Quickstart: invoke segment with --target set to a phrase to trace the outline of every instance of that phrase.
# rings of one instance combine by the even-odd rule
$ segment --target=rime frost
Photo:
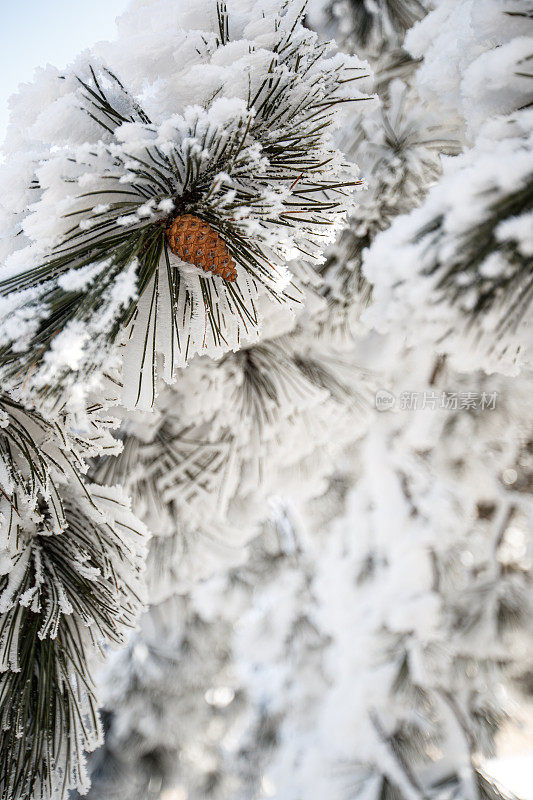
[[[346,106],[366,97],[353,81],[365,73],[359,59],[335,53],[302,25],[300,5],[252,4],[202,2],[193,13],[184,4],[161,2],[127,12],[121,20],[118,39],[83,55],[62,74],[47,68],[15,98],[2,180],[5,225],[23,232],[2,266],[1,287],[9,302],[3,311],[2,342],[14,353],[6,377],[20,383],[20,370],[12,362],[16,359],[30,375],[23,385],[25,393],[50,395],[54,403],[83,401],[83,390],[95,392],[102,373],[113,368],[118,346],[122,357],[125,406],[147,408],[153,405],[156,374],[162,374],[168,383],[196,352],[217,357],[259,337],[267,301],[282,302],[287,316],[302,298],[292,291],[289,261],[301,256],[318,265],[324,245],[331,241],[352,204],[351,196],[359,181],[357,168],[346,161],[332,139]],[[165,228],[173,214],[196,213],[221,235],[238,267],[234,284],[192,268],[171,254],[165,240]],[[20,197],[21,172],[31,191]],[[138,25],[148,13],[149,25]]]
[[[298,0],[134,0],[118,23],[118,39],[95,46],[62,71],[47,66],[14,97],[0,180],[0,590],[0,794],[11,800],[64,800],[69,789],[92,800],[248,800],[252,798],[392,800],[497,800],[503,796],[480,771],[531,663],[531,355],[533,141],[531,8],[516,0],[384,0],[311,3],[307,17]],[[225,280],[204,253],[183,262],[170,242],[184,215],[197,216],[236,265],[236,280]],[[367,64],[323,41],[321,33],[369,59]]]

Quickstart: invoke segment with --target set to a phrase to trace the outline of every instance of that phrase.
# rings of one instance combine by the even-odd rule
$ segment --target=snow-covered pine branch
[[[409,342],[425,340],[452,357],[459,368],[512,372],[531,361],[531,303],[533,299],[532,192],[533,75],[529,66],[533,52],[533,22],[530,3],[483,1],[479,3],[443,2],[407,36],[407,45],[416,56],[425,53],[425,59],[417,74],[417,86],[422,97],[449,120],[451,104],[460,111],[457,126],[464,125],[465,153],[445,162],[445,173],[420,209],[396,220],[389,230],[380,235],[368,252],[363,272],[374,287],[375,303],[367,319],[382,332],[403,321]],[[431,38],[438,28],[437,40]]]
[[[142,620],[140,628],[123,651],[114,655],[101,676],[100,691],[103,700],[106,737],[104,746],[90,757],[92,784],[87,800],[155,800],[178,785],[186,786],[189,800],[202,800],[229,797],[240,783],[232,761],[232,751],[223,742],[224,736],[231,736],[232,728],[246,709],[244,698],[238,695],[232,648],[232,632],[237,605],[228,593],[216,610],[207,615],[195,595],[175,597],[152,607]],[[242,592],[241,608],[249,597],[249,589]]]
[[[402,55],[401,51],[393,51],[374,62],[375,80],[381,102],[380,107],[354,120],[354,124],[343,131],[348,152],[357,157],[367,183],[366,190],[362,192],[357,206],[350,214],[348,227],[344,229],[333,246],[328,248],[325,263],[319,268],[323,281],[321,292],[329,303],[322,323],[328,333],[338,333],[341,339],[360,330],[360,316],[372,298],[372,283],[363,275],[363,255],[379,232],[388,228],[395,217],[408,212],[420,204],[441,173],[440,154],[444,151],[453,153],[457,146],[450,130],[445,127],[437,116],[420,105],[416,91],[411,87],[417,65]]]
[[[302,25],[302,3],[245,5],[207,0],[192,11],[176,2],[170,20],[168,3],[162,1],[124,16],[119,41],[75,62],[65,73],[45,72],[16,100],[11,130],[19,134],[1,175],[6,221],[19,231],[2,270],[0,315],[3,377],[29,395],[47,395],[55,405],[74,400],[79,403],[98,385],[102,372],[122,361],[125,405],[149,408],[154,400],[156,371],[172,382],[178,368],[198,352],[218,356],[259,335],[266,300],[285,303],[287,315],[301,296],[295,296],[286,262],[297,255],[319,264],[323,246],[335,236],[360,182],[356,167],[346,161],[331,137],[345,108],[366,98],[356,80],[365,73],[359,59],[336,53]],[[173,245],[169,231],[174,223],[191,218],[203,226],[204,234],[189,234],[192,244]],[[29,182],[33,202],[20,208],[21,179]],[[46,99],[30,109],[26,104],[38,94]],[[31,150],[24,160],[20,152],[31,143]],[[156,365],[158,353],[164,356],[164,367]],[[204,254],[201,235],[211,244]]]
[[[372,59],[401,46],[406,32],[420,19],[426,14],[427,2],[418,0],[329,0],[323,2],[312,0],[310,4],[309,17],[311,25],[318,30],[323,31],[336,40],[343,49],[357,53],[363,57]]]
[[[313,339],[315,322],[307,326],[303,323],[290,333],[228,354],[217,362],[207,359],[197,360],[184,371],[176,383],[160,391],[157,410],[152,415],[126,415],[119,433],[123,446],[121,454],[96,459],[92,475],[98,483],[123,485],[132,496],[134,509],[153,533],[148,562],[148,576],[154,600],[190,587],[198,578],[243,559],[245,544],[256,534],[258,525],[269,515],[268,497],[281,492],[304,498],[322,493],[339,452],[360,435],[367,421],[370,376],[357,368],[348,351],[340,354]]]
[[[408,340],[414,343],[422,335],[435,342],[442,352],[450,353],[459,368],[474,369],[478,366],[509,371],[531,359],[531,335],[530,314],[533,297],[533,111],[522,111],[507,119],[500,119],[487,126],[474,147],[448,163],[444,176],[432,190],[423,206],[397,222],[376,240],[365,262],[365,273],[374,285],[374,305],[368,316],[378,329],[385,330],[393,320],[409,319]]]
[[[0,506],[1,556],[0,599],[0,693],[2,709],[0,743],[0,794],[13,800],[28,798],[63,798],[67,789],[88,787],[84,752],[94,749],[102,742],[93,674],[95,656],[102,657],[107,646],[123,644],[127,630],[134,626],[144,603],[142,569],[146,551],[144,526],[133,515],[121,489],[87,484],[82,479],[86,457],[94,452],[92,444],[70,434],[59,422],[50,423],[4,395],[1,399],[2,425],[0,432],[1,495]]]

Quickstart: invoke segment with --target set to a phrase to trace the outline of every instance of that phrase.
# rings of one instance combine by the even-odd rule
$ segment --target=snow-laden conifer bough
[[[315,289],[323,249],[337,234],[361,184],[357,169],[335,145],[335,130],[347,108],[364,100],[365,65],[356,57],[341,54],[303,25],[304,2],[140,0],[120,19],[118,40],[97,45],[65,69],[44,68],[14,98],[0,175],[0,376],[2,381],[0,445],[0,695],[2,702],[0,794],[3,800],[61,800],[72,789],[89,790],[84,755],[103,741],[94,682],[95,660],[122,643],[144,607],[146,591],[144,571],[149,534],[139,515],[168,535],[175,552],[162,587],[149,575],[155,599],[174,594],[188,569],[192,579],[222,557],[214,546],[188,550],[189,566],[182,567],[181,528],[237,552],[256,529],[248,516],[266,464],[272,478],[261,492],[283,484],[283,468],[306,461],[305,476],[316,489],[331,462],[321,456],[318,484],[311,468],[317,446],[327,451],[333,425],[342,426],[353,392],[340,377],[348,362],[312,352],[301,334],[307,300],[323,304]],[[153,475],[129,475],[130,453],[139,451],[139,469],[166,453]],[[125,455],[109,468],[122,445],[110,431],[124,416]],[[102,482],[123,482],[137,494],[133,511],[122,487],[92,484],[95,477]],[[160,410],[148,421],[141,413],[153,407],[163,382],[177,384],[163,391]],[[321,437],[291,451],[313,421]],[[211,367],[191,358],[201,355],[222,359]],[[236,407],[225,408],[220,392],[231,391]],[[273,344],[253,348],[266,335]],[[136,434],[144,447],[131,451]],[[183,410],[184,429],[173,407]],[[229,468],[230,483],[218,479]]]
[[[303,298],[286,261],[296,257],[320,264],[322,247],[333,239],[360,183],[357,170],[335,146],[332,135],[345,108],[366,97],[356,87],[365,70],[357,58],[335,53],[302,24],[303,2],[226,3],[206,0],[187,10],[179,2],[142,5],[123,21],[118,42],[100,46],[61,72],[48,68],[15,100],[9,143],[12,148],[2,179],[5,226],[14,233],[6,251],[0,286],[2,375],[27,396],[80,404],[98,386],[101,373],[121,366],[122,400],[129,407],[149,408],[154,401],[156,372],[169,382],[195,353],[218,356],[258,337],[270,301],[284,305],[286,315]]]
[[[0,697],[1,701],[0,780],[1,798],[62,797],[70,786],[88,787],[84,753],[102,742],[92,664],[111,645],[123,645],[128,630],[134,626],[144,603],[143,565],[146,555],[147,531],[131,511],[129,501],[120,488],[91,485],[82,479],[88,457],[101,451],[101,435],[89,440],[70,435],[62,423],[46,421],[41,415],[2,395],[0,399],[1,422],[0,437],[1,496],[0,501]]]
[[[437,9],[408,32],[405,45],[414,58],[424,58],[415,78],[421,102],[447,123],[454,123],[466,152],[444,162],[444,176],[431,190],[422,207],[394,221],[376,240],[365,260],[364,273],[374,287],[374,305],[369,314],[369,322],[383,332],[398,322],[409,320],[406,330],[411,343],[426,339],[448,355],[458,369],[496,371],[516,374],[533,361],[533,327],[530,320],[533,301],[533,74],[533,4],[525,0],[467,0],[443,0]]]

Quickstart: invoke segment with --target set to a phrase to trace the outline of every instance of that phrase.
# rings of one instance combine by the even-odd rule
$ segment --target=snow
[[[72,705],[53,689],[56,759],[51,787],[34,791],[35,800],[63,800],[64,786],[92,795],[232,800],[269,796],[286,800],[397,796],[409,800],[445,795],[476,800],[479,763],[516,791],[531,792],[500,738],[531,662],[531,406],[533,341],[528,303],[533,213],[526,202],[533,173],[533,113],[527,106],[529,83],[519,74],[533,43],[515,0],[440,0],[407,34],[406,47],[418,62],[396,52],[404,33],[398,9],[413,23],[425,10],[419,3],[359,4],[359,19],[344,2],[325,10],[312,3],[309,16],[351,50],[366,23],[370,28],[361,48],[371,61],[380,102],[369,101],[368,64],[329,45],[300,21],[300,2],[228,0],[228,41],[211,0],[134,0],[119,21],[117,41],[98,43],[60,71],[47,66],[16,95],[0,174],[3,295],[0,300],[3,393],[0,398],[0,668],[3,684],[15,687],[30,619],[55,666],[45,673],[35,661],[38,690],[53,674]],[[165,246],[165,230],[174,213],[199,213],[232,249],[238,277],[232,283],[182,260]],[[15,718],[28,690],[24,686],[2,712],[0,738],[15,730],[21,746],[28,720]],[[115,243],[83,258],[75,248],[104,231]],[[86,767],[85,756],[104,741],[97,703],[106,709],[106,742]],[[404,399],[423,396],[423,409]],[[63,736],[68,712],[73,736]]]
[[[285,166],[276,164],[277,140],[281,135],[284,148],[298,147],[299,136],[290,141],[298,127],[303,138],[312,130],[308,110],[330,97],[365,99],[365,93],[340,78],[348,70],[363,71],[363,64],[355,57],[329,53],[296,19],[298,4],[280,13],[275,4],[261,10],[261,26],[255,27],[256,5],[229,4],[230,42],[218,42],[218,21],[210,3],[192,10],[177,3],[160,2],[128,12],[119,24],[119,38],[82,54],[63,73],[48,67],[14,100],[4,176],[6,221],[15,216],[24,233],[23,245],[8,257],[3,269],[6,280],[24,274],[70,242],[73,253],[94,232],[116,226],[125,234],[159,222],[174,209],[181,194],[192,191],[188,181],[203,186],[199,213],[218,213],[221,224],[237,226],[239,236],[257,242],[251,264],[237,255],[238,279],[231,291],[223,280],[210,276],[208,284],[173,260],[170,268],[183,276],[177,291],[168,284],[166,261],[162,256],[159,272],[144,284],[137,311],[114,339],[125,359],[123,403],[151,407],[155,376],[161,371],[168,382],[197,353],[217,357],[261,336],[261,317],[255,310],[267,298],[285,302],[287,315],[294,312],[284,293],[292,278],[286,262],[304,252],[311,263],[320,264],[322,247],[332,240],[351,204],[351,190],[331,194],[338,208],[324,207],[327,223],[301,204],[324,183],[315,165],[328,160],[330,182],[355,181],[357,172],[335,148],[331,134],[345,111],[343,105],[313,139],[302,174],[284,176]],[[78,391],[64,398],[83,402],[83,379],[91,392],[114,354],[107,333],[137,301],[131,286],[116,275],[107,284],[114,298],[98,321],[98,332],[80,316],[68,323],[65,337],[59,336],[43,358],[44,366],[35,365],[24,391],[39,391],[50,382],[78,383]],[[61,274],[37,296],[30,320],[13,308],[3,327],[8,337],[16,314],[17,340],[30,347],[36,319],[44,321],[51,312],[47,300],[54,286],[65,293],[93,278],[91,291],[98,292],[97,271],[106,267],[99,261],[82,265],[79,276]],[[33,170],[38,186],[31,204],[9,203],[10,185],[21,176],[11,166],[29,146],[38,156],[25,159],[24,170]],[[268,111],[262,76],[271,68],[276,78],[276,106]],[[109,117],[90,93],[102,93],[122,117]],[[285,35],[297,43],[300,56],[276,48]],[[143,364],[143,386],[139,389],[135,375]],[[159,148],[158,167],[147,167]],[[145,352],[147,339],[154,340],[149,358]],[[206,292],[210,295],[211,310],[205,314]],[[117,202],[123,203],[124,213],[115,211]],[[321,197],[331,196],[325,184]],[[225,149],[235,153],[224,160]],[[183,330],[176,335],[176,319]],[[294,80],[296,63],[300,80]],[[140,24],[148,13],[149,24]],[[90,356],[87,342],[93,340]]]
[[[365,257],[365,275],[374,285],[374,303],[366,314],[366,321],[383,330],[403,320],[419,319],[428,337],[453,358],[459,368],[470,369],[481,366],[490,371],[512,372],[531,359],[532,333],[527,317],[519,322],[519,327],[499,333],[496,344],[494,339],[509,300],[501,299],[481,319],[478,326],[470,327],[467,312],[477,303],[479,294],[506,276],[521,276],[510,255],[491,253],[468,273],[460,271],[452,279],[460,290],[454,303],[439,284],[448,265],[460,261],[472,228],[489,215],[491,207],[498,198],[526,187],[533,170],[532,140],[529,131],[531,112],[525,111],[514,116],[516,128],[509,128],[509,137],[494,139],[481,135],[476,145],[462,155],[446,162],[443,178],[430,192],[424,205],[407,216],[397,218],[388,230],[378,236]],[[528,213],[511,217],[496,228],[495,235],[502,241],[502,229],[511,249],[527,250],[530,234],[529,218]],[[413,343],[420,338],[419,329],[408,326],[407,340]],[[432,240],[432,234],[420,235],[438,220],[439,232]],[[519,296],[519,287],[510,298]]]
[[[485,765],[488,773],[497,783],[523,800],[531,800],[533,797],[533,783],[531,777],[533,773],[533,754],[524,754],[494,759],[490,761]]]

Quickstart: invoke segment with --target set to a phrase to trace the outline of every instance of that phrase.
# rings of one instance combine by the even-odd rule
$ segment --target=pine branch
[[[288,249],[305,245],[315,259],[333,227],[339,224],[353,190],[359,183],[350,164],[343,162],[329,140],[338,105],[365,99],[359,92],[347,97],[344,63],[324,58],[328,47],[307,31],[296,35],[303,9],[280,31],[266,75],[249,74],[249,101],[236,113],[211,115],[211,110],[225,99],[215,97],[208,108],[189,112],[162,134],[117,76],[106,68],[87,67],[87,77],[78,77],[80,103],[102,132],[99,142],[49,156],[62,172],[69,207],[61,219],[61,233],[49,257],[0,281],[0,296],[13,298],[13,309],[8,316],[29,315],[34,320],[31,340],[24,351],[7,337],[0,350],[3,374],[10,383],[33,387],[60,408],[67,389],[77,379],[70,364],[56,367],[50,352],[61,349],[63,332],[72,330],[89,332],[77,372],[86,382],[99,371],[117,343],[142,342],[138,386],[129,389],[132,404],[150,403],[162,336],[170,347],[169,374],[200,350],[224,351],[250,337],[259,324],[254,298],[262,291],[280,303],[289,300],[285,265]],[[238,269],[237,281],[230,284],[216,276],[191,275],[169,250],[166,231],[174,217],[194,214],[220,236]],[[217,2],[218,47],[229,43],[229,17],[224,1]],[[91,176],[93,189],[79,192],[83,176]],[[128,294],[116,290],[127,274]],[[131,126],[136,136],[123,140],[123,131]],[[170,336],[163,330],[170,324]]]
[[[142,550],[142,529],[137,533],[130,526],[132,518],[123,503],[96,487],[85,501],[74,494],[63,492],[63,505],[68,533],[49,534],[43,525],[20,532],[12,570],[0,582],[0,648],[1,661],[0,694],[2,708],[0,752],[1,796],[15,800],[42,794],[64,798],[67,789],[86,786],[84,751],[93,749],[102,741],[90,660],[96,654],[103,656],[105,645],[123,643],[126,629],[133,626],[141,606],[139,575]],[[108,522],[96,505],[97,501],[115,521]]]
[[[369,51],[371,55],[375,56],[394,47],[401,45],[405,34],[412,26],[426,14],[426,9],[423,3],[418,0],[378,0],[370,4],[362,0],[348,0],[343,10],[342,28],[339,24],[339,10],[333,2],[326,5],[326,13],[328,26],[343,46],[354,50],[359,53]]]
[[[86,784],[84,750],[96,747],[101,737],[90,660],[95,655],[103,655],[105,646],[122,642],[126,628],[133,626],[141,606],[140,570],[144,556],[144,528],[134,519],[123,498],[109,490],[85,485],[81,476],[86,468],[86,459],[96,451],[91,441],[67,433],[60,422],[47,422],[40,414],[5,396],[0,397],[1,426],[0,431],[1,494],[0,503],[3,569],[0,584],[0,797],[21,800],[34,796],[64,797],[68,789]],[[96,426],[95,441],[101,441]]]
[[[508,221],[530,213],[533,209],[533,175],[526,176],[517,190],[503,195],[495,188],[488,190],[480,200],[485,207],[481,222],[472,224],[458,239],[453,257],[443,262],[439,259],[439,243],[445,218],[434,218],[418,235],[416,241],[423,242],[427,253],[435,253],[424,270],[424,274],[437,276],[436,287],[440,294],[440,299],[455,303],[461,299],[466,290],[475,292],[476,302],[472,304],[468,313],[473,323],[493,308],[499,313],[498,331],[502,332],[508,329],[515,330],[527,312],[533,299],[533,259],[523,252],[515,239],[502,239],[498,234],[498,228]],[[497,255],[505,265],[493,276],[484,269],[487,259]]]

